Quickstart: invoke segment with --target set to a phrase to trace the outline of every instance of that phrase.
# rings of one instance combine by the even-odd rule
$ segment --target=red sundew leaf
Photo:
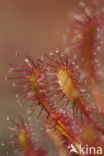
[[[22,116],[20,117],[19,115],[20,121],[21,122],[17,121],[19,122],[16,121],[16,122],[10,118],[6,118],[15,125],[13,126],[15,127],[8,127],[6,128],[12,132],[10,133],[11,132],[7,133],[3,132],[4,135],[10,136],[11,139],[12,137],[11,141],[9,141],[6,143],[3,144],[10,144],[14,147],[11,149],[13,152],[17,152],[16,151],[21,153],[22,151],[24,155],[25,156],[45,156],[45,151],[41,148],[40,148],[37,150],[35,146],[37,146],[34,144],[36,143],[32,141],[32,137],[33,137],[31,133],[31,126],[30,128],[29,123],[24,122],[24,118]],[[15,133],[15,134],[13,133],[14,131]]]
[[[26,58],[22,58],[17,52],[17,56],[21,63],[21,65],[17,64],[15,64],[11,63],[10,65],[12,66],[12,70],[9,71],[12,71],[13,73],[17,72],[16,73],[18,72],[21,75],[19,76],[14,77],[10,78],[12,77],[6,78],[10,80],[11,78],[12,80],[15,79],[19,81],[14,84],[13,82],[13,86],[18,87],[19,87],[15,92],[14,90],[14,94],[18,95],[18,99],[17,102],[21,104],[25,104],[27,102],[32,101],[32,104],[34,100],[34,105],[35,107],[35,103],[37,100],[39,104],[41,100],[41,96],[43,98],[41,94],[42,91],[44,91],[44,89],[42,89],[43,85],[44,73],[44,63],[42,59],[43,58],[39,58],[37,61],[37,63],[34,63],[28,55],[26,53]]]
[[[88,144],[89,146],[97,148],[98,147],[102,147],[100,148],[104,149],[104,143],[103,145],[104,140],[102,139],[103,137],[103,135],[95,129],[94,128],[92,125],[85,120],[83,121],[85,122],[82,122],[78,121],[77,117],[71,116],[70,115],[70,119],[67,115],[64,114],[64,109],[63,111],[56,113],[59,115],[57,115],[60,119],[61,120],[65,120],[62,122],[71,121],[67,123],[65,123],[68,127],[69,125],[72,132],[73,130],[73,134],[78,134],[78,135],[85,144],[86,145]],[[48,118],[50,119],[46,120],[46,127],[47,131],[51,136],[51,134],[54,135],[60,139],[60,141],[63,145],[67,151],[70,151],[69,146],[73,145],[72,144],[71,138],[68,138],[66,133],[57,125],[57,121],[55,124],[55,122],[52,118]],[[74,145],[74,141],[73,139],[73,143]],[[77,148],[76,145],[75,147]],[[67,121],[66,119],[67,117]]]
[[[84,89],[84,82],[83,78],[82,81],[77,70],[75,70],[76,66],[75,66],[72,61],[72,64],[69,56],[70,55],[60,53],[56,53],[56,58],[58,54],[59,57],[61,57],[61,61],[57,67],[56,63],[57,64],[53,59],[52,61],[52,66],[54,65],[56,69],[54,72],[54,74],[52,74],[53,72],[51,67],[48,66],[51,66],[51,64],[47,63],[47,80],[46,89],[45,87],[47,95],[50,94],[54,97],[55,95],[56,97],[55,91],[61,91],[58,96],[60,97],[60,99],[66,97],[72,101],[74,100],[74,92],[75,90],[73,84],[77,85],[78,91],[80,94],[81,99],[85,99],[86,98],[87,101],[87,96],[85,97],[86,89]],[[54,56],[55,59],[55,55],[54,53],[52,57]],[[66,62],[66,57],[68,61],[69,59],[69,61]],[[63,58],[63,62],[62,64],[62,60]],[[77,77],[75,76],[76,74],[77,76]],[[49,56],[48,57],[49,59]],[[72,82],[74,83],[71,83]]]
[[[74,15],[73,17],[77,24],[77,25],[75,28],[75,32],[76,34],[73,41],[72,42],[72,48],[73,54],[71,55],[75,55],[77,57],[77,61],[75,62],[79,62],[80,66],[85,72],[90,85],[92,90],[92,94],[94,98],[96,104],[98,108],[99,108],[102,110],[102,114],[104,114],[104,108],[103,103],[97,89],[97,84],[101,84],[103,82],[99,81],[101,80],[101,75],[99,75],[99,71],[101,71],[101,67],[97,67],[100,65],[103,66],[103,63],[101,63],[101,59],[103,54],[103,50],[104,48],[102,42],[103,44],[104,28],[104,13],[100,10],[101,9],[97,10],[97,4],[94,4],[91,9],[85,6],[83,7],[83,11],[81,15],[79,14]],[[103,73],[103,72],[104,71],[100,72]]]
[[[44,71],[43,66],[41,66],[40,62],[43,62],[43,60],[39,60],[37,64],[38,65],[33,66],[32,67],[33,63],[29,65],[28,65],[30,62],[30,58],[28,63],[27,58],[25,63],[28,67],[26,68],[30,68],[31,72],[30,73],[32,74],[28,75],[29,72],[25,73],[25,78],[30,80],[31,87],[27,89],[29,89],[33,92],[32,97],[32,98],[25,95],[24,95],[23,99],[26,97],[28,101],[32,99],[33,102],[35,97],[35,99],[37,100],[42,107],[42,111],[44,107],[44,109],[49,115],[50,116],[54,119],[55,123],[58,127],[60,129],[61,129],[60,133],[62,133],[64,132],[67,136],[69,138],[71,137],[73,139],[77,142],[83,144],[80,140],[80,139],[76,137],[70,129],[71,128],[67,127],[66,128],[65,119],[63,120],[56,112],[56,108],[55,110],[54,105],[52,105],[48,99],[47,100],[48,94],[46,97],[46,93],[42,91],[45,91],[46,85],[43,85],[43,87],[40,85],[43,80],[45,76],[46,75]],[[73,89],[77,90],[75,89],[78,88],[73,86],[77,84],[75,83],[76,81],[79,86],[78,80],[77,82],[75,76],[74,78],[74,73],[73,66],[75,66],[73,62],[71,64],[71,62],[68,55],[60,55],[58,52],[58,57],[59,57],[61,62],[60,62],[53,57],[54,58],[50,59],[54,64],[55,62],[56,69],[60,70],[59,69],[60,66],[63,71],[63,69],[67,70],[67,67],[71,73],[72,82],[74,82],[72,85],[71,91],[72,91],[70,95],[68,97],[70,100],[70,96],[72,101],[76,99],[73,99],[73,97],[75,98],[79,93],[78,94],[74,94],[74,97],[73,94]],[[83,112],[88,119],[92,121],[92,122],[95,126],[97,128],[101,131],[103,131],[92,118],[91,118],[83,105],[79,99],[79,101],[77,100],[78,103],[77,104],[78,108]],[[62,93],[62,89],[56,90],[55,95]],[[23,83],[23,87],[24,91],[28,91],[26,89],[26,84]],[[53,76],[53,77],[57,75],[58,74],[48,74],[48,76]],[[56,81],[56,77],[54,80],[50,79],[53,81]],[[47,81],[45,81],[44,84],[47,84]],[[64,95],[66,91],[67,90],[64,90]],[[42,72],[44,74],[41,76]],[[61,72],[59,75],[60,75],[59,77],[61,76]],[[26,82],[27,80],[23,81]],[[56,72],[56,71],[57,70],[53,71]],[[55,85],[55,83],[52,84]],[[57,83],[56,83],[56,84],[60,85]],[[41,70],[41,75],[40,73]],[[78,89],[80,90],[79,87]],[[29,91],[28,94],[29,96]],[[23,58],[22,60],[24,60]],[[48,85],[50,85],[49,83]],[[62,85],[61,87],[63,87]],[[47,68],[46,69],[47,71]],[[20,73],[21,75],[21,72]],[[52,94],[52,91],[51,92]]]
[[[20,57],[19,57],[23,64],[27,65],[27,70],[31,71],[31,73],[29,76],[28,73],[23,74],[23,73],[20,72],[21,75],[22,73],[24,77],[25,76],[26,79],[30,80],[31,88],[30,86],[32,93],[33,91],[32,98],[25,95],[29,94],[30,93],[23,94],[24,98],[26,97],[29,102],[30,99],[31,101],[35,103],[36,101],[36,105],[34,103],[33,107],[33,111],[37,104],[42,107],[42,111],[43,109],[47,112],[48,116],[50,116],[56,121],[58,126],[66,132],[68,136],[68,138],[71,137],[73,139],[75,139],[75,141],[80,143],[83,144],[70,130],[70,128],[65,127],[65,123],[63,121],[62,122],[60,117],[57,118],[56,108],[55,107],[53,103],[51,103],[47,95],[46,96],[45,88],[47,83],[46,76],[47,76],[45,70],[46,72],[46,67],[43,61],[43,58],[41,58],[37,60],[37,64],[34,65],[33,61],[28,57],[28,58],[24,59]],[[26,84],[24,86],[24,83],[22,87],[24,91],[28,91],[24,89],[27,89]],[[58,61],[55,60],[55,61],[58,65]],[[28,80],[23,81],[25,82]],[[20,93],[19,93],[20,95],[22,94]],[[57,94],[59,91],[56,93]],[[21,91],[21,88],[20,89]]]
[[[101,44],[103,41],[103,34],[104,26],[103,28],[104,20],[104,13],[100,10],[102,9],[98,9],[97,4],[94,4],[90,7],[92,8],[87,7],[86,5],[79,9],[81,10],[79,14],[75,13],[72,16],[75,22],[74,30],[72,36],[75,36],[69,41],[73,41],[70,43],[71,49],[72,53],[73,52],[72,56],[76,55],[77,59],[77,63],[78,61],[82,69],[86,71],[88,75],[92,76],[96,81],[98,81],[100,77],[99,78],[98,69],[99,71],[98,65],[100,62],[99,57],[98,57],[103,51],[103,44]]]
[[[71,59],[70,58],[68,54],[61,54],[60,52],[56,52],[56,56],[57,56],[62,59],[60,59],[60,60],[56,57],[55,59],[55,54],[52,55],[52,52],[51,55],[51,56],[46,57],[52,61],[52,66],[53,64],[56,68],[56,71],[54,72],[54,76],[51,77],[52,71],[51,72],[51,68],[48,67],[48,75],[47,73],[48,85],[47,84],[46,89],[48,88],[47,94],[51,94],[50,99],[52,95],[53,96],[56,96],[55,92],[58,91],[61,89],[61,92],[60,91],[58,95],[59,97],[61,93],[63,93],[61,96],[63,96],[63,95],[69,99],[72,103],[73,109],[77,108],[76,109],[76,110],[79,109],[97,129],[103,133],[104,133],[104,131],[98,124],[91,116],[91,115],[88,110],[87,112],[86,104],[88,104],[87,98],[84,95],[85,92],[86,94],[86,89],[84,89],[84,87],[81,83],[81,81],[83,85],[83,80],[80,81],[80,86],[79,88],[78,79],[80,80],[79,74],[76,75],[79,77],[74,76],[75,72],[78,73],[77,69],[76,71],[75,69],[76,65],[72,62],[72,64],[70,60],[69,63],[70,61],[70,63],[66,65],[66,57],[69,60]],[[51,78],[58,79],[55,81],[50,81]],[[54,84],[57,84],[57,88],[56,88]],[[56,63],[56,58],[57,58],[57,62]],[[83,86],[83,88],[80,87]],[[90,102],[89,105],[91,105]],[[52,87],[52,91],[51,89]],[[55,91],[54,90],[55,87]],[[49,90],[50,88],[50,92]]]

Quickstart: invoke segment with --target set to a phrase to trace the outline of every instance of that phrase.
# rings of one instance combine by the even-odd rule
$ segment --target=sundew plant
[[[10,137],[6,143],[2,143],[3,146],[9,144],[11,145],[11,149],[13,155],[34,156],[49,156],[50,151],[39,143],[33,134],[35,130],[35,128],[32,123],[36,123],[35,118],[37,115],[38,120],[42,120],[41,134],[45,130],[46,135],[51,138],[52,143],[56,146],[58,156],[90,156],[96,155],[104,156],[104,102],[103,98],[104,92],[104,63],[103,59],[104,43],[104,9],[99,9],[96,3],[89,7],[88,7],[82,2],[80,2],[80,13],[70,13],[73,23],[73,32],[71,32],[72,38],[68,38],[70,45],[70,51],[67,49],[62,52],[58,48],[53,52],[51,52],[40,57],[35,61],[27,54],[23,56],[16,51],[17,62],[10,63],[10,67],[9,71],[10,73],[5,79],[13,83],[15,90],[13,91],[17,98],[17,104],[19,104],[23,107],[25,106],[29,109],[29,113],[25,112],[24,117],[21,112],[21,108],[20,106],[20,111],[16,121],[11,118],[12,117],[7,117],[8,122],[14,126],[7,126],[8,132],[3,132],[2,135],[6,135]],[[10,155],[8,150],[6,155]]]

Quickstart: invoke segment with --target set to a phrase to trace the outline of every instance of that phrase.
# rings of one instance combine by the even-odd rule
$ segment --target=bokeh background
[[[69,12],[74,11],[72,12],[80,11],[78,4],[81,1],[77,0],[8,0],[0,0],[0,130],[2,131],[4,130],[3,126],[7,124],[5,119],[9,114],[12,118],[16,119],[16,114],[20,109],[20,108],[16,102],[16,100],[15,95],[12,94],[13,90],[12,83],[14,82],[6,81],[5,80],[5,76],[9,75],[8,71],[9,69],[9,63],[15,61],[16,61],[15,51],[16,52],[17,51],[23,54],[27,52],[32,58],[34,60],[43,54],[48,53],[51,51],[53,51],[57,48],[61,49],[62,52],[65,48],[70,46],[68,43],[67,39],[66,32],[69,33],[69,39],[70,37],[70,25],[72,21],[71,21],[69,16],[68,15]],[[4,148],[0,146],[0,156],[5,156],[4,150],[5,152],[6,148],[5,146]],[[84,2],[90,6],[92,2],[91,0],[83,0],[83,2]],[[99,5],[103,7],[104,3],[103,0],[98,0]],[[3,142],[4,137],[0,135],[0,143]]]

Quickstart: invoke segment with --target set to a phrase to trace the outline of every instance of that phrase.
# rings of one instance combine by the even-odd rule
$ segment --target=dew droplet
[[[26,61],[24,62],[29,62],[28,58],[23,59]]]
[[[34,93],[35,92],[31,91],[27,93],[27,97],[28,95],[29,97],[34,95]]]
[[[56,53],[60,52],[59,51],[58,47],[57,49],[56,47]]]
[[[5,118],[9,121],[10,119],[10,117]]]
[[[87,91],[83,88],[82,87],[80,91],[83,92]]]
[[[61,57],[64,57],[64,54],[61,54]]]
[[[31,63],[28,58],[25,58],[24,60],[28,65],[31,69],[32,66]],[[24,74],[25,74],[25,73],[24,72]]]
[[[50,133],[52,131],[49,129],[47,129],[47,132]]]
[[[8,77],[5,77],[5,80],[8,80]]]
[[[53,54],[53,52],[50,52],[49,55],[52,56]]]
[[[82,1],[80,1],[79,4],[80,7],[85,7],[85,3]]]
[[[15,81],[13,84],[12,82],[12,86],[15,87],[16,85]]]
[[[101,50],[101,47],[99,46],[98,45],[97,50]]]
[[[17,98],[19,98],[19,94],[17,92],[16,97]]]
[[[13,70],[15,69],[11,68],[10,67],[9,72],[13,72]]]
[[[1,145],[2,146],[6,145],[2,142]]]

